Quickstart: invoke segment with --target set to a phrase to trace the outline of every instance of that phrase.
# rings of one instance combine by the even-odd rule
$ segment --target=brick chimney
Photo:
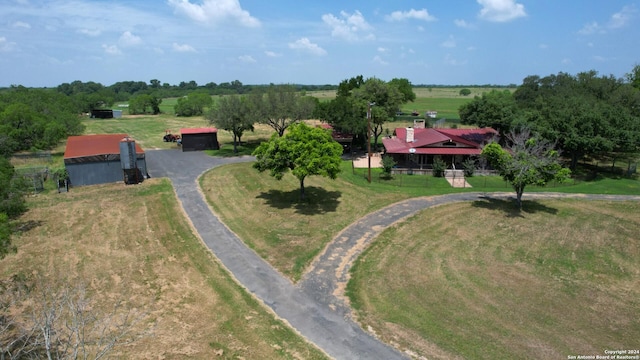
[[[414,129],[410,127],[407,127],[406,130],[406,142],[409,143],[414,142]]]

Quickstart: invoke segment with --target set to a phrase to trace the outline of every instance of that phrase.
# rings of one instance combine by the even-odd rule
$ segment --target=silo
[[[125,184],[136,184],[140,182],[140,177],[138,173],[137,164],[137,158],[135,141],[128,137],[126,137],[121,140],[119,145],[120,153],[120,160],[121,166],[123,170],[123,176]]]

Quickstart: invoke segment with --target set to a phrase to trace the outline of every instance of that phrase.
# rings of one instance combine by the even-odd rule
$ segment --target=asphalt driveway
[[[179,150],[147,150],[147,163],[151,177],[168,177],[172,182],[180,202],[203,241],[240,283],[302,335],[332,357],[338,359],[398,359],[409,358],[397,350],[377,340],[351,320],[351,311],[344,297],[344,289],[348,280],[350,267],[367,245],[385,228],[412,215],[421,210],[447,203],[512,197],[514,193],[461,193],[409,199],[376,211],[358,220],[339,233],[316,260],[300,282],[296,286],[280,274],[241,241],[211,212],[197,184],[197,178],[204,172],[214,167],[229,163],[252,161],[253,157],[227,158],[213,158],[201,152],[190,152],[184,153]],[[594,195],[550,193],[527,193],[525,198],[574,198],[617,201],[630,200],[640,201],[640,196]]]
[[[364,331],[341,311],[332,310],[321,298],[322,291],[308,291],[310,286],[300,287],[296,286],[274,269],[232,233],[211,211],[197,185],[197,179],[203,172],[214,167],[233,162],[252,161],[253,157],[229,158],[213,158],[201,152],[184,152],[173,150],[151,150],[146,152],[148,166],[151,177],[168,177],[172,182],[178,198],[204,243],[243,286],[269,307],[282,319],[287,322],[302,335],[334,359],[402,359],[407,358],[395,349],[383,343]]]

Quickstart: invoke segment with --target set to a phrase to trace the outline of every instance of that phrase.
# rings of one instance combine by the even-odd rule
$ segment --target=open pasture
[[[13,240],[19,251],[0,261],[1,278],[38,278],[51,283],[67,283],[71,288],[83,283],[90,299],[92,315],[105,316],[121,300],[123,308],[131,308],[143,315],[140,322],[131,329],[134,334],[149,334],[136,342],[117,348],[111,354],[114,358],[139,359],[184,358],[207,359],[221,358],[226,359],[325,359],[323,354],[299,336],[238,285],[193,232],[180,207],[170,182],[165,179],[150,179],[139,185],[126,186],[121,183],[80,187],[62,195],[54,192],[29,198],[29,211],[19,219],[20,234]]]
[[[640,337],[640,281],[640,250],[637,241],[640,230],[640,203],[569,200],[547,200],[525,203],[526,212],[518,213],[510,200],[490,200],[453,204],[425,210],[410,219],[384,231],[355,264],[347,291],[361,323],[387,342],[429,359],[471,358],[476,359],[538,359],[565,358],[569,355],[604,355],[603,350],[636,348]]]

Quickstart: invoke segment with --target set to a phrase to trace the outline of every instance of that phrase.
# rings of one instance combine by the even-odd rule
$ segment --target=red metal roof
[[[101,155],[120,154],[119,144],[123,139],[129,136],[126,134],[100,134],[98,135],[92,135],[72,136],[68,137],[64,155],[64,159],[77,158]],[[137,154],[143,154],[144,152],[138,143],[135,144]]]
[[[216,128],[206,127],[208,128],[202,127],[204,128],[182,128],[180,131],[181,135],[190,134],[213,133],[217,133],[217,129]]]
[[[481,153],[481,146],[498,133],[492,128],[474,129],[445,129],[423,128],[414,129],[414,141],[408,143],[406,140],[407,128],[396,128],[396,137],[390,138],[383,138],[382,141],[387,153],[406,154],[453,155],[477,155]],[[456,146],[448,146],[444,144],[456,143]]]

